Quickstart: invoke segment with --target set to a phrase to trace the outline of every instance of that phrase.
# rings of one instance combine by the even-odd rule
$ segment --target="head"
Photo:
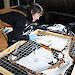
[[[44,15],[43,14],[43,8],[37,3],[33,3],[31,6],[31,12],[33,20],[31,21],[36,22],[34,21],[39,20],[40,16]]]

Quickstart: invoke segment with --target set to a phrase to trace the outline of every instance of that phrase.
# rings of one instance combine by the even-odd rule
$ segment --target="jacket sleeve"
[[[22,35],[25,27],[26,21],[26,17],[21,14],[17,13],[16,14],[15,16],[14,14],[14,19],[15,19],[13,31],[11,32],[9,37],[10,37],[14,40],[28,40],[29,38],[29,36],[27,35],[22,36],[24,35]]]

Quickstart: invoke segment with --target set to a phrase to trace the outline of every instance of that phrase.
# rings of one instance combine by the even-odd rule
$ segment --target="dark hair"
[[[37,3],[33,3],[30,8],[31,8],[32,11],[33,9],[33,14],[37,13],[35,12],[41,13],[41,15],[43,15],[43,11],[44,13],[42,6],[41,6]]]

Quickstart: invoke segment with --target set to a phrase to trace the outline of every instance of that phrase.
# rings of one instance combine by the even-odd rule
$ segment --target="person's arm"
[[[12,34],[13,32],[14,38],[14,39],[19,40],[28,40],[29,38],[29,36],[27,35],[22,35],[25,27],[26,21],[26,17],[20,14],[15,14],[17,15],[13,17],[16,17],[16,20],[14,28]]]

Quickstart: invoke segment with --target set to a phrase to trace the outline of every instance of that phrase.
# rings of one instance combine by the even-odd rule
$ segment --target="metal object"
[[[12,63],[8,60],[8,56],[6,56],[0,59],[0,66],[4,68],[12,73],[16,75],[28,75],[28,73],[22,69],[20,68],[16,65]]]
[[[19,7],[20,4],[20,0],[17,0],[18,4]]]
[[[27,42],[22,45],[22,46],[17,49],[17,52],[15,49],[14,54],[14,55],[18,57],[14,60],[16,61],[22,58],[22,57],[26,57],[28,55],[32,52],[34,52],[37,46],[38,50],[41,46],[35,42],[33,41],[27,41]],[[36,44],[36,47],[35,46]],[[34,48],[33,49],[33,47],[34,47]],[[15,51],[16,51],[16,52],[15,53]]]

